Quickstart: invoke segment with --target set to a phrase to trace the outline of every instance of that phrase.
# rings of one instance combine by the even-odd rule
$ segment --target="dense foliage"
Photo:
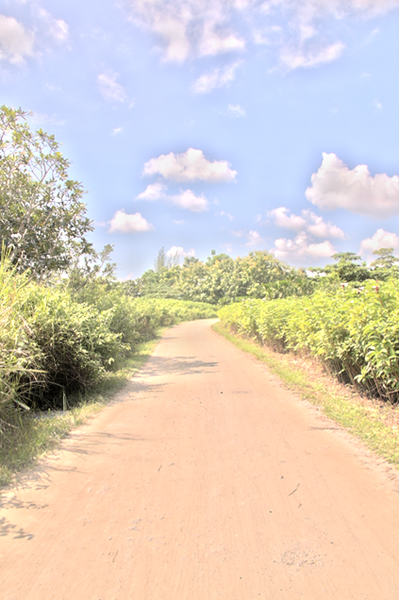
[[[158,257],[155,270],[149,270],[140,278],[134,282],[125,283],[129,293],[136,296],[164,297],[177,298],[215,304],[226,304],[244,298],[278,298],[293,295],[301,295],[310,293],[314,286],[314,280],[306,275],[304,270],[295,269],[281,262],[267,251],[250,252],[248,256],[234,259],[225,254],[213,255],[205,262],[192,258],[186,258],[183,265],[169,264]]]
[[[82,392],[101,379],[105,372],[120,365],[123,358],[134,352],[140,342],[152,338],[159,327],[172,325],[181,321],[215,316],[214,308],[208,305],[162,299],[136,299],[125,295],[121,286],[109,279],[91,281],[78,290],[70,291],[65,284],[53,286],[40,284],[17,272],[4,258],[0,265],[0,422],[7,423],[7,412],[16,406],[43,409],[65,407],[76,401],[76,392]]]
[[[335,291],[318,290],[311,297],[291,298],[275,301],[251,300],[224,307],[219,312],[220,319],[225,326],[252,337],[278,351],[291,351],[309,354],[321,360],[331,372],[338,374],[342,381],[355,384],[368,393],[396,403],[399,399],[399,289],[396,280],[389,280],[382,283],[367,281],[364,286],[358,287],[343,284]]]
[[[86,207],[81,200],[84,192],[81,184],[70,179],[68,175],[69,161],[61,154],[59,145],[55,138],[41,130],[32,131],[27,122],[28,113],[3,106],[0,109],[0,243],[8,248],[10,259],[20,272],[30,268],[32,276],[42,279],[53,272],[67,269],[75,258],[92,250],[85,237],[86,233],[92,230],[91,222],[86,216]]]

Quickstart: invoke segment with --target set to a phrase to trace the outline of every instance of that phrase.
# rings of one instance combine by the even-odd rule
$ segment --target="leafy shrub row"
[[[72,404],[77,392],[81,392],[100,381],[106,371],[117,367],[125,357],[134,352],[138,344],[153,337],[159,327],[172,325],[181,321],[215,316],[214,308],[207,305],[190,302],[156,299],[146,300],[127,297],[115,283],[109,290],[106,284],[91,284],[80,294],[70,294],[64,286],[49,287],[31,281],[24,275],[18,274],[3,260],[0,264],[0,434],[9,421],[8,416],[15,406],[39,409],[59,409]]]
[[[224,307],[218,313],[223,324],[239,333],[250,336],[280,352],[290,351],[312,355],[322,361],[329,371],[338,375],[342,382],[354,384],[367,393],[394,402],[399,401],[399,289],[396,280],[380,283],[368,282],[362,287],[352,287],[343,284],[339,290],[327,292],[319,290],[309,297],[267,301],[252,300]]]

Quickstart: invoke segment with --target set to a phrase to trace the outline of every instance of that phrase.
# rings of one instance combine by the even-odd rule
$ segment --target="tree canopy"
[[[21,109],[15,109],[2,105],[0,109],[0,241],[8,250],[11,261],[20,272],[29,269],[35,278],[42,279],[51,272],[66,270],[75,257],[92,253],[92,248],[84,236],[93,229],[90,221],[86,215],[86,207],[82,200],[84,190],[80,183],[69,178],[68,171],[70,163],[59,150],[60,146],[53,135],[49,135],[42,130],[33,131],[26,120],[29,114]]]

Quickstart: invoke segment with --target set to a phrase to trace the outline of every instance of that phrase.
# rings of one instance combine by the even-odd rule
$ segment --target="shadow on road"
[[[187,375],[202,374],[210,372],[210,370],[218,366],[218,362],[207,362],[199,360],[195,357],[183,356],[177,356],[172,358],[156,356],[152,356],[152,357],[145,367],[146,375],[153,376],[158,376],[166,374]]]

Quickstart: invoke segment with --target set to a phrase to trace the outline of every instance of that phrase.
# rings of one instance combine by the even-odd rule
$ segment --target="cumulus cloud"
[[[208,209],[208,201],[205,197],[196,195],[189,189],[184,191],[179,194],[171,196],[167,196],[166,199],[173,204],[181,208],[187,209],[194,212],[202,212]]]
[[[178,207],[195,212],[202,212],[208,209],[208,201],[203,195],[199,196],[197,195],[189,189],[182,191],[178,194],[172,195],[166,193],[167,188],[162,182],[156,182],[158,183],[150,184],[142,193],[137,196],[136,200],[145,200],[149,201],[164,200]]]
[[[115,72],[114,73],[109,72],[98,75],[97,81],[100,92],[104,99],[110,102],[117,103],[124,103],[128,101],[128,97],[126,92],[123,86],[117,82],[118,77],[119,79],[119,74]]]
[[[190,148],[185,153],[177,154],[171,152],[166,155],[162,155],[157,158],[150,159],[144,166],[143,175],[153,175],[158,174],[165,178],[180,182],[187,181],[201,180],[209,182],[229,182],[235,179],[237,172],[231,169],[229,162],[225,160],[213,161],[206,159],[202,151]]]
[[[326,241],[318,243],[311,243],[306,232],[302,232],[296,236],[294,240],[285,238],[276,239],[274,243],[275,247],[271,250],[276,258],[296,264],[301,264],[309,260],[314,260],[330,258],[336,251],[330,241]]]
[[[298,231],[304,231],[313,236],[319,238],[338,238],[343,239],[345,236],[343,231],[332,223],[324,221],[323,217],[317,215],[313,212],[307,209],[302,211],[302,216],[292,214],[290,210],[285,207],[279,207],[268,212],[268,216],[272,219],[277,226]]]
[[[174,258],[183,258],[187,256],[188,257],[194,257],[196,253],[194,249],[191,249],[186,252],[183,247],[179,246],[173,246],[166,252],[166,256],[167,256],[173,259]]]
[[[235,78],[237,69],[241,63],[238,61],[223,68],[215,68],[209,72],[202,75],[195,81],[192,87],[192,91],[197,94],[206,94],[215,89],[224,87],[230,84]]]
[[[361,255],[370,255],[376,250],[383,248],[388,248],[393,247],[395,251],[399,251],[399,237],[394,233],[387,232],[382,229],[378,229],[375,233],[371,238],[364,239],[361,243],[360,251]]]
[[[352,212],[376,218],[386,218],[399,214],[399,177],[395,174],[392,178],[385,174],[378,174],[372,177],[366,165],[360,165],[351,170],[333,153],[329,154],[323,153],[322,164],[317,172],[312,175],[311,180],[312,185],[305,191],[307,199],[315,205],[326,210],[345,209]]]
[[[34,41],[34,37],[32,33],[24,28],[22,24],[17,21],[14,17],[8,17],[0,14],[0,60],[15,65],[19,65],[24,63],[26,58],[33,54]]]
[[[109,223],[110,226],[109,231],[111,233],[117,232],[128,233],[147,232],[155,228],[139,213],[131,214],[125,214],[124,208],[116,212],[113,218]]]
[[[166,194],[165,193],[166,187],[163,183],[157,182],[147,186],[146,190],[137,196],[137,199],[144,200],[154,201],[159,200],[164,198]]]

